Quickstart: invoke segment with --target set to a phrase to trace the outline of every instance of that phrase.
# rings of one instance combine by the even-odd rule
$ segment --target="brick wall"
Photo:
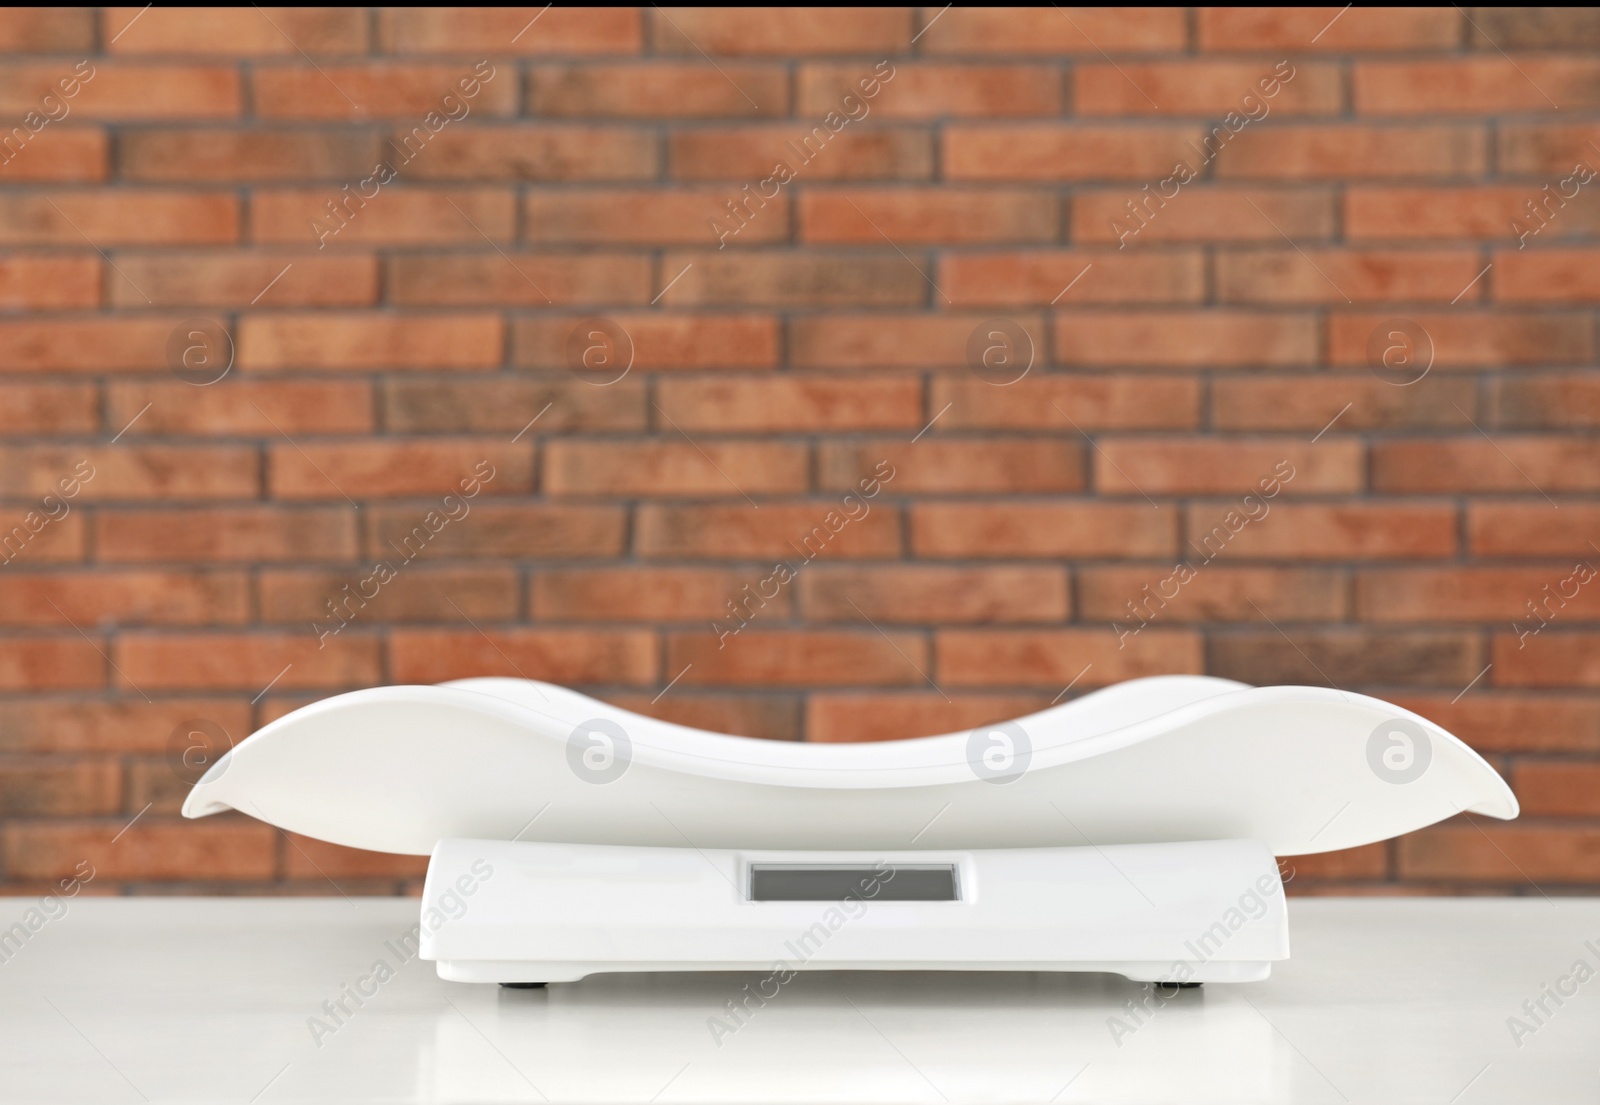
[[[1600,378],[1594,373],[1600,276],[1600,20],[1593,9],[574,10],[7,9],[0,26],[0,505],[10,542],[0,574],[0,872],[6,891],[31,893],[89,860],[96,889],[391,892],[415,888],[421,863],[334,849],[237,817],[185,823],[172,737],[200,718],[232,740],[306,702],[343,689],[489,673],[549,679],[676,721],[773,739],[848,741],[961,729],[1139,674],[1203,671],[1257,683],[1329,683],[1394,699],[1459,733],[1508,774],[1525,807],[1518,823],[1455,821],[1389,844],[1296,861],[1295,890],[1549,892],[1600,889],[1600,580]],[[789,583],[763,582],[807,542],[824,551]]]

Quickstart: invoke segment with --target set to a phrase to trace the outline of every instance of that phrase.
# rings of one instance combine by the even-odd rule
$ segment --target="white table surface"
[[[1600,1103],[1600,976],[1585,983],[1518,1045],[1506,1022],[1581,961],[1600,971],[1600,899],[1291,899],[1292,958],[1261,983],[1187,990],[1118,1041],[1107,1021],[1142,989],[1108,975],[833,972],[799,976],[719,1046],[708,1024],[753,976],[716,974],[603,976],[538,992],[442,982],[426,961],[401,962],[391,944],[417,920],[416,904],[398,899],[77,899],[0,964],[0,1100],[39,1102],[525,1102],[1165,1102]],[[309,1021],[359,978],[382,959],[396,970],[342,1025],[316,1039]],[[0,928],[9,927],[34,901],[0,898]]]

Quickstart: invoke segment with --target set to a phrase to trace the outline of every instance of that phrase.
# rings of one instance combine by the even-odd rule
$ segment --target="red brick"
[[[477,482],[487,495],[527,492],[533,489],[533,451],[530,442],[515,443],[477,439],[413,439],[403,441],[373,440],[343,444],[308,442],[282,442],[271,445],[268,455],[268,484],[271,497],[284,500],[302,499],[381,498],[461,494],[463,481]]]
[[[111,563],[188,562],[203,563],[342,561],[355,559],[357,548],[355,512],[342,505],[337,508],[240,507],[185,510],[98,511],[95,521],[96,559]]]
[[[525,430],[533,437],[575,429],[643,430],[648,422],[644,383],[631,379],[600,387],[577,381],[492,378],[453,380],[386,380],[381,397],[382,423],[390,432],[499,432],[509,437]]]
[[[96,259],[84,257],[59,257],[23,254],[0,258],[0,310],[93,308],[99,305],[101,270]]]
[[[805,491],[808,484],[808,447],[779,443],[670,441],[633,443],[610,441],[552,441],[544,448],[544,491],[555,496],[673,497],[718,498]]]
[[[1459,59],[1356,62],[1352,74],[1354,105],[1364,115],[1421,115],[1511,113],[1590,109],[1600,105],[1600,66],[1587,58],[1483,56]]]
[[[479,631],[435,630],[397,630],[390,636],[389,653],[393,679],[406,683],[429,683],[474,676],[512,676],[563,684],[650,684],[658,680],[657,645],[654,633],[642,630],[580,630],[519,628]]]
[[[54,321],[0,321],[0,371],[25,372],[82,372],[99,374],[116,371],[165,371],[167,367],[165,348],[168,337],[181,320],[174,318],[103,318],[88,317],[74,319],[70,326]]]
[[[914,555],[935,559],[1164,557],[1177,551],[1176,518],[1173,510],[1156,510],[1145,504],[1133,505],[1099,502],[950,503],[920,503],[912,508],[910,536]]]
[[[1496,251],[1493,275],[1494,298],[1501,302],[1591,303],[1600,298],[1600,277],[1595,274],[1600,261],[1600,249],[1565,249],[1558,250]]]
[[[633,348],[632,369],[639,371],[776,367],[779,354],[779,329],[776,319],[769,315],[697,313],[690,315],[614,312],[602,316],[625,331]],[[555,319],[543,318],[518,320],[513,333],[514,361],[520,368],[561,369],[567,368],[567,344],[578,327],[589,321],[580,317]]]
[[[1449,692],[1434,696],[1415,694],[1389,696],[1392,702],[1425,717],[1458,736],[1478,750],[1489,752],[1543,752],[1594,751],[1600,748],[1600,697],[1593,696],[1484,692],[1482,680],[1465,697]],[[1484,679],[1492,682],[1493,670]]]
[[[1521,123],[1508,121],[1498,126],[1496,143],[1497,165],[1502,173],[1564,176],[1573,170],[1577,162],[1588,161],[1595,156],[1594,143],[1600,143],[1600,125],[1584,122],[1555,122]],[[1541,179],[1536,185],[1547,183]]]
[[[47,433],[88,433],[98,428],[99,412],[96,388],[91,384],[26,383],[0,387],[0,433],[24,435]]]
[[[1199,142],[1204,131],[1195,126],[1153,126],[1133,128],[1102,124],[985,124],[950,124],[944,131],[944,165],[946,176],[953,181],[978,180],[1074,181],[1125,180],[1141,182],[1156,179],[1170,172],[1177,161],[1194,156],[1190,144]]]
[[[823,567],[801,575],[800,586],[805,619],[812,622],[879,622],[895,624],[1058,622],[1070,617],[1070,598],[1066,571],[1060,567],[1000,566],[979,568],[897,565],[890,567]]]
[[[1240,509],[1236,501],[1191,506],[1185,515],[1191,550],[1198,548],[1202,557],[1208,555],[1245,559],[1287,559],[1321,561],[1422,559],[1454,556],[1456,549],[1456,512],[1453,507],[1411,503],[1353,504],[1292,503],[1275,500],[1268,515],[1244,527],[1216,552],[1217,542],[1200,547],[1195,544],[1225,520],[1228,512]]]
[[[1350,849],[1298,856],[1284,861],[1288,868],[1289,878],[1303,880],[1382,878],[1390,873],[1389,855],[1391,849],[1386,841]],[[1286,893],[1297,893],[1304,881],[1293,883],[1293,888],[1286,888]],[[1390,892],[1386,885],[1379,893]]]
[[[1199,42],[1202,49],[1222,51],[1278,50],[1337,52],[1453,48],[1459,45],[1463,21],[1459,11],[1436,7],[1351,9],[1327,8],[1258,7],[1254,8],[1197,8]]]
[[[682,252],[665,254],[661,267],[661,303],[673,307],[701,306],[816,307],[906,306],[921,303],[932,293],[928,263],[918,266],[890,249],[885,255],[809,253],[749,254]]]
[[[1079,116],[1152,115],[1224,116],[1231,113],[1255,123],[1271,115],[1327,115],[1339,112],[1342,99],[1340,68],[1331,64],[1301,62],[1291,67],[1269,61],[1222,61],[1200,59],[1177,61],[1124,62],[1092,61],[1074,66],[1072,104]]]
[[[810,557],[864,558],[875,559],[898,556],[901,551],[899,512],[887,505],[868,503],[868,512],[848,521],[840,498],[795,503],[769,503],[754,511],[747,504],[678,506],[645,503],[637,509],[635,539],[637,554],[647,558],[731,560],[780,559],[802,569]]]
[[[330,182],[313,206],[336,197],[342,184],[366,177],[380,158],[392,151],[380,144],[376,135],[356,134],[347,130],[273,127],[247,127],[231,129],[206,128],[142,128],[120,132],[118,139],[118,162],[122,180],[150,182],[197,183],[300,181],[317,178]]]
[[[1471,302],[1484,298],[1484,285],[1473,281],[1484,267],[1477,253],[1469,250],[1396,250],[1390,251],[1280,248],[1231,252],[1218,255],[1215,275],[1218,299],[1224,302],[1256,303],[1443,302]]]
[[[587,117],[643,119],[783,117],[789,113],[789,80],[782,67],[760,64],[703,64],[698,57],[692,62],[597,63],[541,66],[528,75],[527,110],[538,117]]]
[[[65,492],[60,482],[73,477],[79,484],[78,502],[103,502],[116,500],[250,498],[257,494],[259,464],[254,450],[232,446],[204,446],[182,447],[120,443],[114,446],[16,446],[0,448],[0,496],[34,497]],[[89,465],[87,476],[76,475],[84,461]]]
[[[1061,629],[944,629],[936,633],[937,680],[951,687],[999,686],[1060,688],[1075,680],[1079,688],[1105,686],[1129,679],[1160,674],[1200,673],[1204,668],[1200,635],[1185,630],[1147,629],[1120,648],[1116,635],[1107,628],[1069,628]]]
[[[601,697],[621,708],[674,723],[727,734],[779,740],[800,740],[800,704],[797,696],[696,694],[677,687],[666,697],[608,691]]]
[[[739,197],[725,189],[705,188],[663,190],[650,188],[586,188],[580,191],[534,191],[524,199],[525,237],[531,242],[542,244],[714,245],[720,240],[734,246],[787,241],[790,233],[790,199],[781,195],[765,201],[741,229],[725,209],[725,204]],[[720,231],[712,228],[713,219],[726,231],[739,230],[719,238]]]
[[[922,62],[896,62],[891,80],[882,81],[871,68],[859,62],[804,63],[799,70],[799,113],[816,117],[840,109],[842,96],[852,95],[880,118],[899,121],[970,117],[1045,116],[1060,115],[1063,105],[1063,81],[1055,66],[1016,63],[993,65]]]
[[[789,325],[789,361],[793,367],[832,371],[865,368],[965,368],[968,364],[968,343],[980,326],[993,320],[989,315],[973,313],[956,314],[945,312],[936,315],[878,312],[841,314],[812,314],[794,318]],[[1044,331],[1037,313],[1015,313],[1007,319],[1024,330],[1032,341],[1032,357],[1028,364],[1043,365]],[[1020,362],[1025,351],[1015,350]]]
[[[1469,187],[1399,188],[1375,186],[1351,188],[1346,192],[1344,215],[1346,234],[1353,239],[1516,239],[1524,230],[1539,235],[1539,241],[1600,230],[1600,207],[1591,194],[1581,192],[1569,203],[1556,194],[1553,181],[1549,193],[1532,184]],[[1540,207],[1541,219],[1528,214],[1529,204]],[[1550,221],[1541,230],[1541,220]]]
[[[1297,124],[1242,130],[1216,156],[1214,174],[1223,179],[1329,180],[1415,177],[1445,179],[1479,175],[1486,169],[1487,143],[1483,129],[1468,125],[1369,126]]]
[[[523,9],[495,8],[388,8],[380,13],[378,43],[383,50],[396,53],[440,53],[544,55],[638,53],[642,43],[642,27],[637,8],[555,8],[531,14]]]
[[[94,48],[94,11],[87,8],[17,8],[8,8],[0,17],[0,49],[8,53],[34,52],[48,53],[87,52]]]
[[[1403,317],[1425,329],[1434,348],[1434,369],[1497,367],[1504,365],[1528,365],[1585,364],[1595,356],[1594,336],[1586,318],[1576,313],[1513,311],[1449,311],[1407,311]],[[1340,312],[1331,314],[1328,323],[1328,362],[1342,366],[1368,366],[1368,344],[1373,333],[1396,316],[1391,312]]]
[[[59,245],[78,248],[141,245],[214,244],[229,243],[238,240],[240,222],[237,198],[219,192],[121,191],[75,191],[50,195],[17,192],[0,198],[0,243]]]
[[[912,738],[968,730],[991,722],[1016,718],[1042,709],[1050,704],[1048,694],[958,694],[946,696],[932,691],[885,693],[817,693],[807,699],[807,740],[828,743],[861,742]]]
[[[1213,636],[1207,645],[1207,672],[1255,685],[1364,686],[1409,685],[1463,687],[1485,667],[1480,640],[1475,631],[1463,630],[1458,632],[1385,629],[1328,628],[1279,630],[1267,628]]]
[[[1528,493],[1600,490],[1600,442],[1546,436],[1538,439],[1498,437],[1493,441],[1476,436],[1451,441],[1401,441],[1376,443],[1371,452],[1373,488],[1380,492],[1501,491]]]
[[[74,512],[54,520],[47,520],[43,511],[33,507],[9,509],[0,521],[0,563],[35,565],[77,563],[86,559],[88,550],[88,526],[82,513]]]
[[[1004,242],[1050,242],[1058,239],[1058,200],[1047,192],[992,189],[943,188],[898,189],[806,190],[800,199],[800,241],[814,243],[884,245]]]
[[[499,316],[486,314],[442,315],[314,312],[246,316],[241,322],[237,338],[238,366],[246,370],[363,369],[468,369],[493,367],[502,361],[503,324]]]
[[[1378,622],[1515,622],[1533,632],[1543,619],[1584,621],[1600,619],[1600,588],[1582,587],[1571,562],[1554,562],[1538,568],[1508,568],[1492,567],[1366,570],[1356,580],[1357,615],[1363,620]],[[1538,613],[1527,610],[1531,602]]]
[[[200,717],[220,725],[236,741],[250,731],[250,711],[247,699],[195,698],[155,698],[148,702],[133,693],[118,701],[91,700],[83,696],[30,698],[13,696],[0,704],[0,749],[8,753],[102,753],[164,755],[170,734],[178,725]]]
[[[69,821],[9,824],[4,830],[4,858],[7,875],[16,878],[58,879],[73,876],[85,861],[92,867],[96,883],[121,879],[186,882],[203,879],[234,881],[269,879],[276,870],[276,831],[266,825],[242,817],[208,821],[202,824],[173,820],[142,819],[119,836],[122,825],[118,819],[90,822]]]
[[[765,9],[710,8],[673,8],[670,12],[657,7],[651,11],[651,41],[661,53],[693,55],[710,54],[760,55],[767,54],[873,54],[908,52],[913,31],[910,8],[789,8]]]
[[[1199,302],[1204,294],[1203,259],[1198,251],[1149,252],[1096,250],[1006,252],[945,255],[939,268],[939,285],[956,306],[988,305],[997,306],[1079,306],[1101,303],[1138,303]]]
[[[105,9],[103,26],[107,39],[106,52],[117,55],[180,55],[257,57],[308,54],[355,54],[367,52],[366,20],[358,9],[347,8],[224,8],[140,9],[131,7]]]
[[[1200,383],[1190,378],[1165,378],[1158,382],[1135,379],[1050,376],[1032,373],[1016,383],[1001,387],[980,379],[941,377],[934,379],[929,409],[948,410],[934,425],[933,432],[967,429],[1070,429],[1074,436],[1081,430],[1110,429],[1179,429],[1197,426],[1200,406]]]
[[[1470,38],[1472,46],[1478,49],[1521,48],[1543,48],[1570,49],[1600,44],[1600,23],[1594,11],[1586,8],[1533,8],[1499,7],[1477,9],[1471,22]]]
[[[82,183],[103,181],[108,177],[109,141],[104,129],[63,125],[49,128],[49,141],[29,140],[26,145],[18,142],[14,131],[0,136],[0,178],[11,184],[27,182],[59,182]]]
[[[1023,493],[1082,491],[1087,485],[1082,443],[1073,440],[1021,439],[998,441],[987,438],[968,440],[928,436],[913,444],[901,439],[821,443],[817,448],[817,478],[819,487],[851,492],[870,479],[877,465],[889,462],[896,473],[893,485],[895,493],[953,493],[976,492]]]
[[[1304,568],[1235,568],[1194,563],[1195,557],[1184,559],[1196,572],[1187,583],[1167,582],[1174,574],[1174,565],[1096,567],[1080,569],[1076,577],[1081,619],[1103,619],[1132,626],[1145,621],[1192,623],[1213,621],[1258,622],[1267,618],[1294,621],[1342,620],[1345,608],[1343,575],[1333,570]]]
[[[116,640],[112,657],[117,666],[118,686],[136,686],[143,690],[203,690],[226,689],[259,693],[271,682],[274,691],[369,686],[379,681],[379,651],[376,639],[348,634],[325,637],[320,644],[308,631],[293,634],[267,633],[123,633]]]
[[[1515,788],[1523,810],[1530,816],[1548,815],[1553,816],[1592,817],[1600,814],[1600,764],[1577,761],[1524,761],[1517,764],[1514,774]]]
[[[1584,884],[1600,880],[1600,829],[1539,824],[1505,825],[1479,818],[1471,824],[1440,824],[1403,837],[1399,844],[1400,875],[1404,878],[1465,880],[1503,884],[1520,892],[1528,890],[1528,884]]]
[[[657,401],[663,414],[686,431],[707,430],[715,432],[916,429],[925,423],[920,382],[910,379],[854,376],[841,380],[799,378],[787,375],[768,378],[663,379],[656,387]]]
[[[75,85],[78,91],[70,100],[70,113],[82,120],[220,119],[239,116],[242,100],[238,73],[229,66],[149,64],[101,60],[86,64],[59,61],[12,63],[0,81],[0,110],[12,116],[38,110],[45,95],[62,95]]]
[[[252,200],[252,241],[308,247],[329,246],[339,248],[372,244],[393,245],[483,244],[485,235],[493,242],[509,242],[514,234],[515,204],[509,191],[495,188],[462,189],[390,188],[363,203],[359,198],[345,200],[340,188],[328,186],[317,188],[256,190]],[[343,216],[343,224],[327,207],[347,202],[351,214]]]
[[[251,94],[256,115],[263,119],[298,119],[363,121],[375,118],[402,119],[420,126],[429,113],[455,124],[470,116],[506,116],[515,112],[519,96],[515,70],[505,65],[485,69],[463,63],[390,63],[365,61],[353,64],[325,65],[276,64],[259,66],[252,69]],[[423,133],[431,139],[433,128],[424,126]]]
[[[805,630],[784,632],[750,628],[722,637],[710,629],[668,634],[666,667],[675,673],[684,670],[680,685],[766,686],[789,687],[926,685],[930,667],[927,640],[920,634],[905,632],[878,633],[869,628],[858,630]],[[731,629],[738,623],[729,618],[723,624]]]
[[[11,637],[0,641],[0,690],[33,692],[103,687],[107,673],[107,664],[101,646],[68,630],[69,636],[41,637]]]
[[[1261,495],[1261,481],[1277,482],[1283,492],[1290,495],[1361,491],[1364,481],[1364,446],[1358,442],[1335,438],[1311,445],[1296,439],[1281,441],[1257,441],[1222,438],[1209,440],[1134,437],[1100,439],[1094,455],[1095,488],[1105,494],[1218,494],[1233,491]]]
[[[362,582],[374,573],[370,565],[355,569],[293,569],[261,571],[259,579],[261,620],[271,623],[317,623],[328,629],[342,632],[342,623],[461,622],[468,619],[498,621],[514,619],[518,615],[520,583],[515,568],[441,567],[400,562],[392,555],[385,559],[397,574],[366,601]]]
[[[832,180],[931,180],[934,166],[932,136],[924,130],[854,126],[835,133],[818,121],[755,126],[694,128],[674,131],[667,141],[669,174],[672,179],[692,181],[718,180],[731,182],[727,198],[736,199],[741,185],[748,182],[755,186],[774,175],[775,166],[782,161],[796,178],[809,182]]]
[[[1290,367],[1311,365],[1317,360],[1318,338],[1316,321],[1310,314],[1232,310],[1222,311],[1122,311],[1102,310],[1092,313],[1064,313],[1056,316],[1054,341],[1058,359],[1062,364],[1087,366],[1208,368],[1213,365]]]
[[[408,178],[420,180],[490,180],[566,182],[654,180],[658,169],[658,142],[647,130],[555,125],[530,125],[509,129],[505,127],[450,127],[438,133],[427,145],[427,153],[404,167]],[[768,163],[760,172],[772,169]]]
[[[653,294],[652,265],[647,257],[617,254],[554,255],[492,250],[477,254],[428,254],[392,257],[388,262],[385,280],[391,298],[396,304],[430,306],[526,306],[608,304],[646,305]]]
[[[250,615],[247,577],[241,572],[211,572],[111,571],[101,570],[94,573],[0,574],[0,624],[59,628],[69,624],[85,626],[244,624]]]
[[[623,553],[626,517],[622,508],[610,506],[572,506],[556,504],[499,505],[480,500],[460,525],[448,525],[423,544],[415,535],[417,527],[422,525],[426,511],[415,506],[373,508],[368,512],[365,551],[369,557],[382,558],[422,546],[428,556],[477,558],[614,557]]]
[[[1283,234],[1298,242],[1331,238],[1335,227],[1333,194],[1323,188],[1266,189],[1188,184],[1173,198],[1162,203],[1158,193],[1127,187],[1075,191],[1071,203],[1071,238],[1076,242],[1124,242],[1141,245],[1168,242],[1252,241],[1281,242]],[[1131,217],[1127,206],[1133,202],[1140,211],[1139,218]]]
[[[1062,9],[1036,8],[953,8],[938,17],[932,9],[923,13],[923,34],[917,45],[929,54],[1081,54],[1099,57],[1101,49],[1110,52],[1163,52],[1184,49],[1187,36],[1184,13],[1180,8],[1073,8],[1069,14]]]
[[[371,387],[363,381],[245,380],[230,377],[218,385],[199,387],[180,381],[114,383],[108,387],[108,421],[125,429],[124,440],[165,433],[204,436],[260,436],[281,440],[281,434],[369,433],[373,427]]]
[[[1557,511],[1540,498],[1525,502],[1480,501],[1469,504],[1467,510],[1467,530],[1470,549],[1475,555],[1525,558],[1574,555],[1586,558],[1593,552],[1589,543],[1600,530],[1600,507],[1581,502],[1569,502]]]
[[[1515,632],[1496,633],[1492,639],[1493,683],[1499,687],[1600,687],[1600,633],[1563,631],[1557,626],[1521,637]]]
[[[1526,429],[1549,428],[1592,428],[1600,426],[1600,380],[1591,374],[1561,374],[1496,380],[1492,386],[1498,425]]]
[[[727,606],[731,601],[765,619],[788,619],[793,609],[793,586],[779,590],[775,595],[752,598],[744,592],[747,585],[753,593],[771,569],[745,571],[717,568],[591,568],[539,571],[532,577],[531,616],[538,621],[695,622],[729,618]]]
[[[212,307],[365,306],[375,304],[378,292],[377,265],[375,257],[280,251],[256,251],[227,254],[162,251],[158,253],[120,253],[116,260],[118,271],[108,283],[112,301],[117,306],[138,308],[148,303],[160,307]]]
[[[1477,406],[1476,380],[1441,378],[1431,379],[1425,388],[1394,385],[1367,373],[1291,378],[1223,378],[1212,381],[1211,419],[1215,428],[1227,430],[1302,430],[1340,435],[1360,430],[1414,427],[1469,427]]]

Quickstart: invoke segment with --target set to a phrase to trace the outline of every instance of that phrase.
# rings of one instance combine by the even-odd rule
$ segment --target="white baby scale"
[[[189,818],[235,809],[292,832],[355,848],[431,855],[422,904],[421,953],[445,979],[530,986],[616,971],[732,970],[765,972],[774,986],[803,969],[1110,971],[1143,982],[1259,981],[1290,951],[1277,857],[1342,849],[1386,839],[1467,811],[1509,820],[1519,807],[1495,770],[1459,740],[1421,717],[1370,696],[1301,686],[1255,688],[1214,677],[1170,676],[1129,681],[1023,718],[941,736],[844,746],[766,741],[707,732],[646,718],[554,685],[502,677],[356,691],[306,706],[266,726],[219,759],[186,798]]]

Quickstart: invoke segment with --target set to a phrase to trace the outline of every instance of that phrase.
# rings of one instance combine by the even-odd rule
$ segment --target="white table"
[[[77,899],[0,962],[0,1100],[38,1102],[484,1102],[1082,1102],[1427,1102],[1445,1104],[1600,1102],[1600,976],[1582,985],[1517,1045],[1506,1022],[1558,981],[1580,960],[1600,972],[1600,900],[1527,898],[1510,900],[1291,900],[1292,957],[1268,982],[1185,991],[1138,1026],[1123,1006],[1146,992],[1110,975],[837,973],[801,975],[718,1043],[709,1024],[755,975],[603,976],[542,991],[442,983],[429,963],[397,955],[398,940],[417,920],[415,903],[391,899]],[[382,961],[394,972],[339,1021],[323,1009]],[[0,898],[0,930],[22,916],[33,900]],[[1108,1019],[1120,1013],[1132,1031],[1116,1039]]]

